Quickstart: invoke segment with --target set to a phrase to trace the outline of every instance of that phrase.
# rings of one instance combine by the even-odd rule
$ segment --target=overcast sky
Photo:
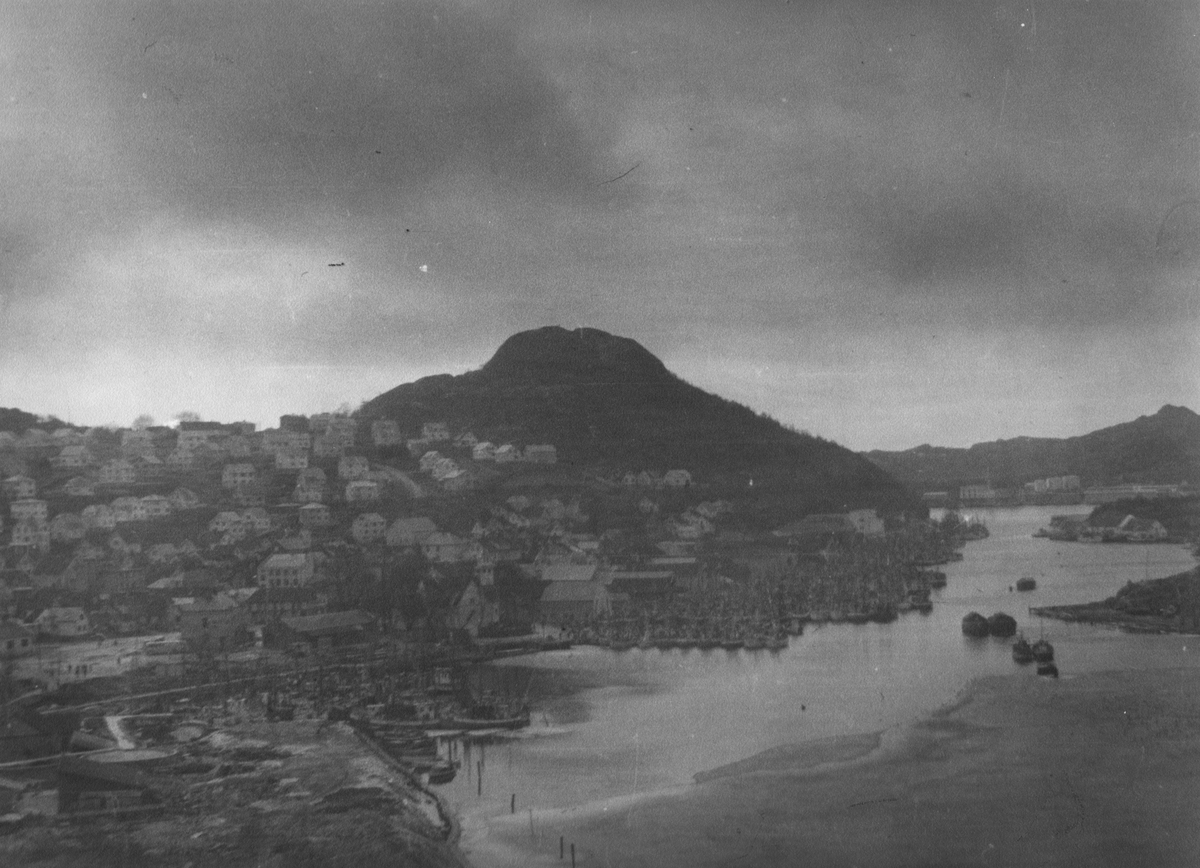
[[[638,340],[688,381],[856,449],[957,445],[1015,435],[1068,436],[1152,412],[1165,402],[1200,408],[1200,11],[1196,2],[968,3],[644,0],[625,2],[211,2],[0,2],[0,404],[97,425],[192,410],[223,421],[332,409],[424,375],[479,367],[512,332],[548,324],[597,327]]]

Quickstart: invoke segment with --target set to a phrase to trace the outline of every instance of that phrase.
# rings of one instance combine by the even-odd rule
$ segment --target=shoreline
[[[1018,673],[974,679],[952,702],[909,724],[886,731],[782,746],[697,774],[694,783],[673,789],[484,820],[459,841],[464,857],[475,867],[559,864],[559,839],[576,845],[577,865],[677,866],[729,864],[793,865],[801,852],[819,865],[987,864],[1145,864],[1188,865],[1200,863],[1200,830],[1193,829],[1200,784],[1200,669],[1122,670],[1048,679]]]

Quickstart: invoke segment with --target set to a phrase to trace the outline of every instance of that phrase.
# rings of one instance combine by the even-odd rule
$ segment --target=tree
[[[201,415],[193,411],[180,411],[175,417],[178,422],[198,422],[202,421]]]
[[[154,418],[148,414],[141,414],[134,419],[131,426],[135,430],[142,430],[150,427],[155,424]]]

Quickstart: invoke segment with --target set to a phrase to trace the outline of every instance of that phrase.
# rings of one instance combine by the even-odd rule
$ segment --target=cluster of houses
[[[555,624],[607,610],[621,599],[650,599],[692,589],[720,563],[740,563],[752,573],[786,564],[800,536],[882,533],[882,524],[872,511],[808,518],[802,526],[756,537],[721,529],[731,502],[691,495],[704,490],[686,469],[630,472],[616,478],[576,475],[570,486],[527,483],[527,479],[567,474],[562,467],[549,474],[529,466],[557,463],[554,445],[493,445],[434,421],[422,425],[420,438],[408,438],[397,422],[377,419],[367,427],[348,415],[283,416],[277,429],[257,431],[247,423],[182,422],[177,430],[160,428],[55,432],[0,436],[1,493],[7,506],[0,515],[0,621],[15,645],[0,651],[20,655],[33,639],[68,640],[87,635],[129,635],[178,630],[187,646],[216,652],[279,636],[331,636],[362,629],[367,618],[401,629],[481,635],[526,630],[536,623]],[[667,490],[688,491],[687,505]]]
[[[1169,540],[1169,532],[1162,523],[1154,519],[1146,519],[1128,515],[1092,519],[1085,515],[1054,515],[1047,526],[1039,530],[1035,535],[1058,541],[1103,542],[1125,542],[1136,543],[1163,542]]]

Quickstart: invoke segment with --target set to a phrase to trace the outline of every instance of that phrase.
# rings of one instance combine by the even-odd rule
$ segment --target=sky
[[[1200,409],[1200,3],[1031,3],[696,0],[525,0],[80,2],[0,0],[0,403],[85,424],[129,423],[144,412],[165,423],[182,411],[273,425],[281,414],[352,406],[404,381],[481,366],[509,334],[545,325],[589,326],[636,339],[687,381],[858,450],[958,445],[1019,435],[1070,436],[1153,412],[1166,402]]]

